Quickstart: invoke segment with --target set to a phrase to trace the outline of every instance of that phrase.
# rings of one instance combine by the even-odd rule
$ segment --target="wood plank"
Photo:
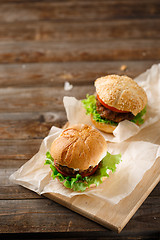
[[[63,207],[58,204],[51,201],[47,199],[34,199],[30,200],[6,200],[0,201],[1,205],[0,214],[1,215],[0,222],[0,233],[14,233],[37,232],[54,232],[75,231],[91,231],[94,229],[94,231],[106,231],[104,228],[78,215]]]
[[[160,16],[160,6],[159,1],[155,0],[150,1],[146,0],[136,1],[130,1],[124,0],[120,1],[111,1],[113,0],[99,2],[98,0],[96,1],[89,0],[85,1],[72,1],[74,0],[66,1],[25,1],[7,2],[3,0],[1,3],[0,14],[0,21],[6,22],[36,20],[46,20],[50,19],[55,20],[68,20],[72,21],[73,19],[78,21],[83,19],[83,21],[95,19],[101,20],[115,18],[113,19],[126,18],[141,18],[139,19],[148,18],[154,18]]]
[[[74,96],[78,99],[80,99],[85,98],[85,97],[87,93],[92,94],[93,94],[94,88],[93,86],[87,86],[79,87],[75,86],[72,90],[68,91],[65,91],[64,88],[58,87],[46,87],[40,88],[42,87],[30,88],[1,88],[0,91],[0,112],[6,113],[9,112],[35,112],[39,111],[39,110],[43,112],[64,111],[63,100],[63,96]]]
[[[83,23],[74,21],[70,23],[63,22],[47,21],[36,21],[18,22],[14,23],[14,22],[0,23],[0,41],[34,41],[61,41],[61,39],[65,39],[65,41],[83,41],[81,40],[90,41],[94,41],[103,39],[104,40],[116,38],[121,39],[159,39],[160,37],[159,24],[160,26],[160,19],[141,19],[141,21],[134,19],[119,19],[113,20],[107,21],[93,21],[85,22],[85,28]]]
[[[8,178],[9,174],[15,171],[15,169],[18,169],[19,168],[29,160],[26,158],[22,159],[24,158],[18,159],[11,159],[9,158],[7,159],[8,158],[4,159],[4,162],[2,158],[0,161],[0,165],[1,177],[3,176],[1,175],[7,176],[6,178]],[[9,184],[9,179],[7,183],[8,184],[2,184],[6,186]],[[7,174],[6,171],[8,170],[9,172],[8,176]],[[14,143],[14,141],[11,142]]]
[[[17,160],[29,160],[32,156],[38,152],[42,139],[33,139],[23,140],[23,142],[20,138],[19,140],[0,140],[0,160],[2,160],[1,165],[2,168],[2,163],[4,164],[4,168],[8,168],[7,167],[6,159],[7,161],[9,159],[13,161],[14,159]],[[11,163],[9,162],[8,164],[10,165]],[[18,169],[17,165],[16,166]]]
[[[60,42],[44,41],[46,42],[35,42],[31,41],[23,42],[13,42],[9,43],[1,42],[0,45],[0,63],[12,63],[45,62],[51,62],[82,61],[93,61],[124,60],[159,60],[160,52],[160,40],[158,39],[149,40],[148,38],[143,40],[113,40],[90,42],[83,41],[77,42],[64,42],[64,40]]]
[[[10,184],[9,186],[0,186],[0,200],[10,200],[14,199],[12,200],[25,199],[33,199],[37,198],[35,199],[43,198],[43,196],[41,196],[32,191],[29,190],[17,185]]]
[[[51,86],[60,86],[62,87],[65,81],[69,81],[73,86],[80,85],[93,84],[93,81],[97,78],[109,74],[117,74],[122,75],[124,74],[134,78],[149,68],[154,64],[159,63],[159,61],[152,60],[144,61],[129,61],[117,61],[95,62],[81,62],[49,63],[15,64],[0,64],[0,87],[20,87]],[[126,70],[121,70],[122,65],[126,66]]]
[[[41,138],[45,137],[48,133],[53,123],[48,123],[36,121],[29,121],[25,120],[27,121],[9,121],[1,122],[0,120],[0,139],[20,139]]]
[[[0,224],[0,233],[8,233],[42,232],[69,232],[67,231],[84,232],[103,231],[115,237],[116,234],[101,226],[63,207],[48,199],[32,199],[30,200],[6,200],[0,201],[2,207],[0,208],[1,213]],[[147,236],[152,231],[159,232],[159,202],[157,198],[148,198],[146,201],[128,224],[122,233],[126,234],[133,232],[137,234],[145,232]],[[139,220],[145,218],[145,221]],[[154,208],[155,205],[158,208]]]
[[[6,113],[8,114],[1,113],[0,116],[0,138],[1,140],[5,139],[17,139],[15,140],[22,139],[41,139],[48,135],[50,129],[53,125],[57,127],[62,127],[66,123],[67,119],[66,115],[64,111],[62,112],[58,111],[60,112],[48,112],[30,113],[32,112],[26,113],[14,113]]]

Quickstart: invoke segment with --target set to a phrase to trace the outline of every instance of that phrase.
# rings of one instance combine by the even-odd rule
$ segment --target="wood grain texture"
[[[159,229],[160,209],[159,199],[160,183],[158,185],[140,207],[120,234],[115,233],[84,217],[52,201],[9,181],[9,176],[34,155],[38,150],[42,140],[48,133],[52,124],[62,128],[67,119],[62,100],[64,95],[74,96],[81,99],[88,93],[92,94],[94,90],[93,81],[100,76],[113,73],[124,74],[134,77],[145,71],[153,64],[159,62],[160,50],[159,32],[160,18],[160,0],[143,0],[139,1],[117,0],[84,0],[80,1],[70,0],[41,0],[0,0],[0,184],[0,239],[72,239],[115,239],[119,240],[130,239],[155,239],[159,239],[160,233]],[[69,81],[73,86],[72,91],[64,91],[63,86],[65,81]],[[134,203],[130,202],[130,210]],[[125,64],[125,70],[120,69]],[[95,204],[91,202],[91,208]],[[105,212],[102,206],[102,214]],[[81,211],[86,207],[82,206]],[[143,186],[141,190],[143,195]]]
[[[149,1],[150,0],[132,1],[123,0],[121,1],[111,1],[113,0],[105,1],[94,1],[90,0],[84,1],[76,1],[72,0],[68,1],[27,1],[19,2],[21,1],[11,2],[13,1],[7,3],[3,0],[1,3],[0,14],[0,21],[5,22],[9,22],[37,20],[55,20],[62,21],[66,20],[70,21],[74,20],[78,21],[83,19],[85,21],[87,20],[98,19],[102,21],[107,19],[132,18],[142,19],[145,18],[156,18],[160,16],[160,6],[159,1],[155,0]]]
[[[66,115],[64,112],[59,111],[58,114],[55,112],[41,112],[37,113],[37,112],[19,113],[10,113],[6,114],[2,113],[0,115],[0,138],[1,140],[14,139],[18,140],[19,139],[41,139],[47,136],[52,126],[61,127],[65,124],[67,120]]]
[[[43,198],[43,196],[41,196],[32,191],[29,190],[24,188],[21,186],[14,185],[10,183],[9,185],[5,186],[0,186],[0,200],[12,200],[29,199],[36,199]]]
[[[2,162],[6,168],[8,167],[7,164],[6,160],[10,159],[11,160],[13,161],[14,159],[21,160],[29,160],[38,150],[42,141],[42,139],[33,139],[23,140],[23,142],[20,138],[19,140],[0,140],[0,160],[2,161],[1,166],[2,168]],[[10,164],[9,162],[8,164]]]
[[[5,122],[0,122],[1,134],[2,134],[0,138],[1,139],[15,139],[13,138],[20,139],[37,138],[41,138],[46,137],[52,125],[54,125],[54,123],[43,123],[36,121],[29,121],[25,120],[27,121],[10,121],[3,123]]]
[[[38,232],[80,232],[92,232],[101,231],[106,232],[106,237],[109,233],[110,236],[115,237],[116,235],[99,225],[92,221],[89,221],[88,219],[81,216],[71,211],[54,202],[47,199],[31,199],[7,200],[3,200],[3,208],[1,208],[1,219],[0,217],[1,227],[0,232],[5,233],[9,231],[11,233],[15,233]],[[135,229],[135,232],[142,234],[141,229],[143,228],[146,234],[149,235],[151,230],[157,232],[159,228],[159,219],[158,209],[154,209],[154,211],[151,211],[151,207],[158,204],[158,199],[154,198],[148,198],[144,204],[140,209],[139,213],[135,214],[132,221],[126,226],[125,230],[125,234],[130,233]],[[141,221],[140,219],[145,213],[146,221]],[[5,220],[7,220],[8,224],[5,224]],[[8,216],[8,211],[10,213]]]
[[[94,80],[99,77],[104,76],[108,74],[112,74],[127,75],[133,78],[144,72],[148,69],[154,64],[158,63],[159,61],[152,60],[144,61],[129,61],[115,61],[93,62],[76,62],[54,63],[50,63],[12,64],[0,64],[0,87],[35,87],[40,86],[44,87],[49,86],[59,86],[63,88],[65,81],[69,81],[73,86],[93,85]],[[122,65],[126,66],[126,69],[121,69]]]
[[[93,94],[94,88],[93,86],[89,86],[79,87],[75,86],[72,90],[66,92],[63,88],[59,87],[46,87],[40,88],[42,87],[28,88],[1,88],[0,91],[0,112],[6,113],[13,112],[37,112],[38,110],[46,112],[50,111],[52,112],[56,111],[58,112],[63,110],[64,112],[63,100],[63,96],[73,96],[77,98],[77,99],[81,99],[85,98],[87,93],[89,94]]]
[[[55,62],[78,61],[95,61],[126,60],[159,60],[160,52],[160,40],[158,39],[123,40],[119,40],[115,39],[113,42],[113,40],[90,42],[83,41],[77,42],[65,42],[64,40],[56,42],[49,41],[41,42],[30,41],[24,42],[14,42],[10,43],[0,42],[0,63],[23,63],[46,62]]]
[[[82,217],[77,214],[74,214],[74,221],[73,218],[73,213],[67,209],[54,202],[47,199],[35,199],[29,200],[3,200],[3,210],[1,207],[1,224],[0,233],[4,233],[8,232],[13,233],[20,232],[18,233],[35,232],[57,232],[57,231],[61,232],[71,231],[86,231],[86,230],[90,231],[94,228],[95,231],[106,231],[101,226]],[[5,220],[7,222],[7,226],[6,224]],[[10,214],[7,213],[10,212]],[[70,227],[69,225],[70,222]]]
[[[16,22],[12,22],[0,23],[0,41],[54,41],[52,42],[61,41],[63,38],[66,41],[83,41],[81,40],[90,41],[96,41],[112,39],[116,38],[121,39],[159,39],[160,35],[159,27],[160,23],[160,19],[141,19],[141,21],[134,19],[119,19],[107,21],[103,21],[103,22],[99,20],[95,21],[89,21],[85,22],[85,27],[82,23],[83,19],[77,22],[75,21],[69,23],[65,22],[56,22],[52,20],[44,21],[30,21]]]

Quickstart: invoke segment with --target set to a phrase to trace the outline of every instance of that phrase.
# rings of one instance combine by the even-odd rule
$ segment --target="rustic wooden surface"
[[[159,62],[160,56],[160,1],[156,0],[127,1],[109,0],[96,0],[76,1],[72,0],[50,1],[0,0],[0,184],[0,238],[5,239],[13,238],[18,239],[49,239],[53,238],[102,239],[160,239],[160,184],[155,188],[124,229],[119,235],[71,211],[52,201],[14,184],[9,181],[8,177],[17,169],[36,153],[42,140],[48,133],[52,125],[62,127],[67,120],[62,101],[64,95],[74,96],[80,99],[85,97],[86,93],[94,92],[93,81],[98,77],[109,73],[126,74],[134,78],[154,64]],[[70,91],[64,91],[64,81],[72,83],[74,88]],[[127,66],[126,70],[121,69],[122,64]]]

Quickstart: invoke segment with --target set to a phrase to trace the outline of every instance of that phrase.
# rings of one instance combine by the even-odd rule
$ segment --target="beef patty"
[[[116,122],[118,123],[124,120],[131,120],[135,117],[131,112],[125,113],[121,113],[112,111],[109,109],[104,107],[98,100],[97,98],[96,100],[96,109],[99,114],[100,114],[101,118]]]
[[[84,175],[90,173],[94,170],[94,168],[98,167],[97,166],[93,167],[94,166],[91,166],[87,169],[83,171],[81,170],[75,170],[72,168],[68,168],[67,166],[63,166],[57,163],[55,163],[56,167],[61,171],[65,173],[67,174],[65,175],[72,176],[76,176],[76,174]]]

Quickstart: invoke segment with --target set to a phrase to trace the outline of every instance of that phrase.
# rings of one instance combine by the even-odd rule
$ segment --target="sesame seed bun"
[[[132,112],[135,116],[140,112],[143,110],[147,103],[147,96],[144,90],[132,79],[126,76],[113,75],[109,75],[104,77],[98,78],[95,82],[96,91],[98,95],[103,102],[111,107],[113,107],[119,110],[124,111]]]
[[[60,164],[60,165],[75,169],[84,170],[88,169],[91,166],[96,166],[102,159],[106,154],[107,150],[107,146],[106,142],[104,138],[99,131],[92,127],[85,124],[77,124],[66,129],[61,133],[59,137],[54,140],[51,146],[50,152],[56,163]]]

